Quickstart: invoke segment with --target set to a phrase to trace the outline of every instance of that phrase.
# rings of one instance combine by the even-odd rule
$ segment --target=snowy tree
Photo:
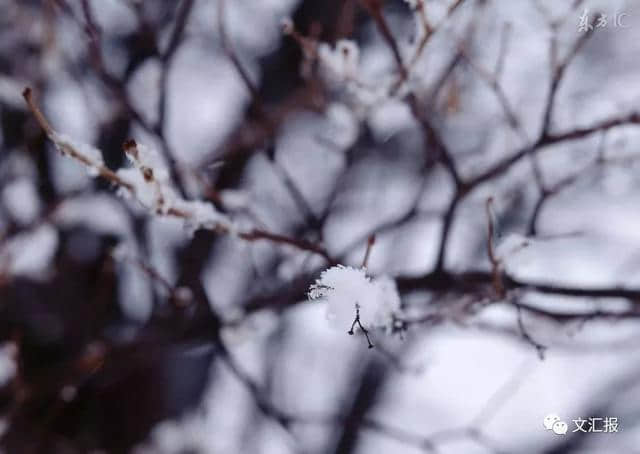
[[[640,375],[635,366],[640,294],[637,217],[640,92],[637,84],[640,11],[632,1],[470,0],[181,0],[177,1],[99,0],[0,1],[0,311],[1,452],[268,453],[370,453],[635,452],[640,429],[636,405]]]

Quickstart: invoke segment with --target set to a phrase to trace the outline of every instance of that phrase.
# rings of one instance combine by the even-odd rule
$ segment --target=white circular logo
[[[550,430],[558,435],[565,435],[568,430],[568,426],[566,422],[562,421],[558,415],[554,413],[550,413],[543,419],[543,424],[546,430]]]
[[[568,429],[568,424],[563,421],[558,421],[553,424],[553,425],[552,429],[555,434],[559,435],[563,435],[567,433]]]

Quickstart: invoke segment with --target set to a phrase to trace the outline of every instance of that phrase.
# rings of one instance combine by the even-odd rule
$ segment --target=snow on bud
[[[328,79],[335,82],[344,82],[356,78],[359,62],[359,49],[356,43],[350,40],[339,40],[334,48],[325,43],[320,44],[318,51],[318,56],[322,70]]]
[[[233,232],[231,219],[217,211],[211,203],[200,201],[188,201],[181,198],[172,185],[169,170],[161,156],[153,149],[130,140],[125,143],[124,148],[127,156],[134,167],[118,170],[117,175],[129,184],[133,189],[135,198],[146,208],[154,214],[161,215],[171,214],[184,219],[185,227],[191,232],[200,229],[218,230],[228,232]],[[120,193],[126,196],[127,190]]]
[[[160,155],[154,150],[143,145],[138,145],[135,141],[131,140],[124,143],[125,153],[132,164],[133,168],[118,170],[117,175],[132,186],[136,197],[144,207],[156,214],[167,214],[171,209],[177,197],[171,183],[169,170]]]
[[[128,140],[124,145],[125,154],[134,167],[137,168],[146,180],[154,180],[161,184],[165,184],[170,182],[170,174],[165,162],[157,151],[142,144],[138,144],[132,140]]]

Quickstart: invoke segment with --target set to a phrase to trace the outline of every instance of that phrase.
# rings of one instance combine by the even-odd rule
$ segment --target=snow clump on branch
[[[341,265],[337,265],[322,272],[320,277],[310,288],[308,295],[310,300],[321,300],[327,302],[327,318],[341,327],[349,328],[356,317],[356,304],[358,309],[359,320],[364,328],[385,328],[390,331],[393,326],[394,316],[400,311],[400,299],[394,280],[386,275],[372,278],[366,274],[366,268],[357,268]]]

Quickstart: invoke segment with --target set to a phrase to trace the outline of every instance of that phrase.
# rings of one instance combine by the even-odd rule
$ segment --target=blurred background
[[[640,83],[640,2],[629,0],[323,0],[0,0],[0,446],[5,453],[640,453],[640,252]],[[129,138],[156,150],[170,169],[172,184],[185,199],[206,200],[248,234],[244,237],[203,229],[193,232],[176,219],[150,213],[52,146],[21,95],[27,85],[55,130],[101,150],[108,168],[128,166],[121,146]],[[372,350],[362,335],[327,319],[324,301],[308,301],[307,291],[323,270],[337,264],[361,266],[369,244],[367,273],[394,278],[402,303],[387,329],[371,329]],[[548,415],[567,424],[567,431],[543,424]]]

